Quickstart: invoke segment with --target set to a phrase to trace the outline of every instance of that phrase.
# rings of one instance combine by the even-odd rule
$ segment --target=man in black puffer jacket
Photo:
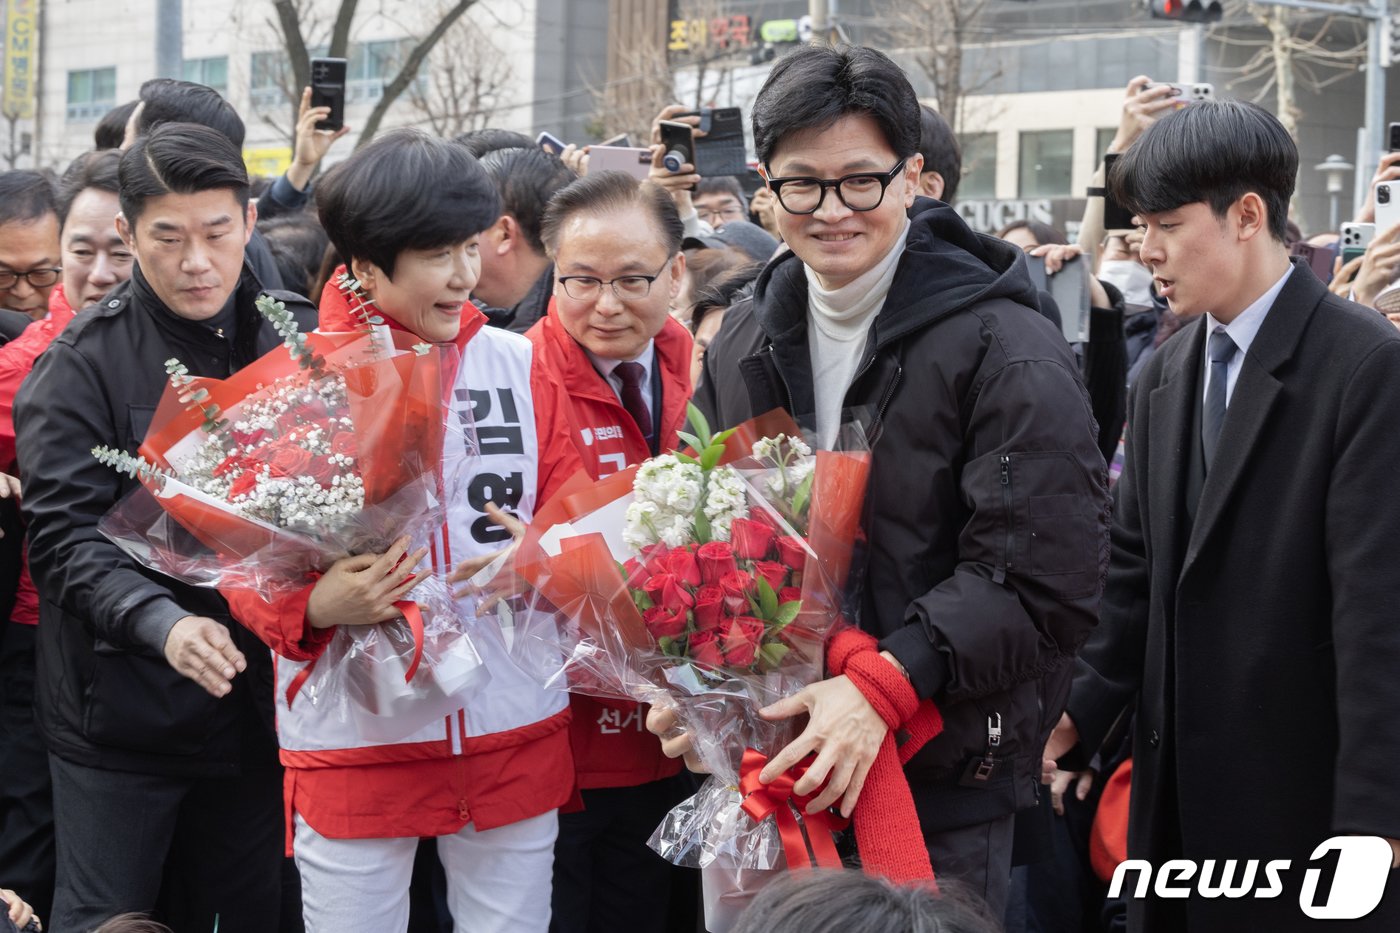
[[[1109,498],[1090,405],[1070,348],[1036,309],[1035,291],[1017,248],[971,231],[951,207],[915,196],[919,107],[909,82],[890,60],[874,50],[808,48],[777,64],[754,105],[754,136],[765,175],[780,200],[778,219],[792,252],[770,262],[749,300],[732,307],[707,355],[696,401],[716,425],[728,426],[778,406],[813,424],[822,447],[830,445],[842,420],[859,419],[874,447],[867,505],[868,553],[857,620],[921,697],[932,698],[944,717],[944,730],[905,765],[935,874],[964,880],[1001,912],[1006,904],[1013,814],[1036,803],[1044,741],[1065,703],[1076,651],[1094,626],[1106,567]],[[807,732],[792,744],[831,762],[829,789],[816,801],[851,808],[886,726],[844,676],[805,688],[782,711],[811,715]]]
[[[262,288],[245,263],[244,248],[256,217],[240,152],[223,135],[202,126],[171,123],[140,139],[121,159],[118,230],[138,259],[132,278],[73,321],[42,356],[17,395],[15,416],[32,573],[41,597],[36,700],[39,725],[50,751],[58,858],[52,929],[83,931],[120,912],[164,909],[163,918],[181,930],[276,931],[282,844],[281,783],[268,699],[272,694],[270,654],[246,630],[230,621],[226,604],[213,589],[188,587],[140,567],[97,530],[100,518],[137,484],[96,461],[89,451],[100,445],[136,453],[166,384],[165,360],[177,357],[195,375],[225,378],[281,342],[253,305]],[[299,296],[276,292],[307,330],[314,327],[315,308]]]

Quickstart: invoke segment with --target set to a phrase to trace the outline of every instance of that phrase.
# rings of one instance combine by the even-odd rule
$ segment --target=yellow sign
[[[278,147],[248,148],[242,152],[249,175],[260,175],[272,178],[282,175],[291,165],[293,150],[288,146]]]
[[[33,118],[35,92],[34,83],[38,52],[37,30],[38,26],[37,0],[9,0],[5,26],[3,109],[5,115],[22,118]]]

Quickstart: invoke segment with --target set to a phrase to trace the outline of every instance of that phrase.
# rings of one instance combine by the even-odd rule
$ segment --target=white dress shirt
[[[1221,324],[1213,315],[1207,314],[1206,328],[1207,334],[1202,351],[1204,371],[1202,402],[1203,409],[1211,377],[1211,365],[1209,355],[1209,336],[1223,328],[1238,348],[1227,364],[1226,403],[1227,409],[1242,367],[1243,360],[1268,313],[1293,271],[1292,263],[1275,284],[1242,312],[1228,325]]]
[[[657,414],[654,410],[653,375],[653,367],[655,363],[655,349],[653,340],[648,342],[642,354],[630,362],[639,363],[643,368],[643,399],[655,425]],[[585,352],[594,366],[621,401],[623,386],[622,379],[614,372],[620,363],[629,361],[602,358],[585,348]]]

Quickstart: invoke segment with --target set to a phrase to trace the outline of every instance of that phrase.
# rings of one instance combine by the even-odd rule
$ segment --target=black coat
[[[1131,698],[1138,695],[1128,853],[1158,863],[1168,859],[1291,859],[1284,896],[1269,900],[1185,899],[1191,931],[1315,930],[1297,907],[1304,867],[1314,847],[1338,833],[1400,837],[1400,543],[1400,497],[1393,486],[1400,457],[1400,334],[1378,313],[1332,296],[1303,262],[1297,264],[1245,356],[1212,464],[1190,522],[1185,504],[1188,462],[1202,399],[1203,319],[1185,326],[1157,351],[1132,389],[1124,476],[1117,485],[1111,568],[1099,627],[1082,653],[1069,711],[1090,751]],[[1182,924],[1154,900],[1131,902],[1136,929],[1177,933]],[[1370,920],[1348,924],[1348,930],[1400,930],[1400,917],[1383,907]]]
[[[252,305],[262,290],[252,272],[246,270],[237,292],[238,324],[232,344],[205,325],[177,317],[160,303],[137,268],[131,280],[76,317],[40,358],[16,397],[15,412],[20,469],[25,480],[22,506],[29,522],[29,565],[41,599],[36,700],[38,723],[51,752],[88,767],[162,774],[230,774],[254,748],[270,749],[272,741],[261,720],[270,717],[270,657],[265,647],[229,618],[226,604],[214,590],[184,585],[139,566],[97,530],[98,521],[136,482],[95,461],[89,450],[101,444],[136,453],[166,384],[165,360],[177,356],[195,375],[225,377],[281,343]],[[142,619],[170,607],[171,600],[188,614],[209,616],[225,624],[250,664],[227,697],[217,700],[169,666],[158,646],[143,644],[135,632]],[[305,330],[315,327],[315,307],[294,294],[274,292],[297,316]]]
[[[948,206],[919,198],[911,211],[912,228],[885,303],[871,326],[865,353],[845,400],[873,439],[873,465],[867,501],[868,564],[858,605],[859,624],[902,662],[920,695],[935,698],[946,727],[906,768],[926,832],[979,823],[1035,804],[1042,744],[1064,705],[1075,653],[1094,625],[1107,557],[1108,493],[1088,399],[1064,337],[1034,309],[1035,295],[1020,249],[974,232]],[[753,297],[732,307],[707,357],[696,401],[716,425],[731,425],[778,406],[802,416],[815,410],[808,343],[806,279],[801,261],[790,253],[774,259],[760,275]],[[1003,734],[992,778],[960,784],[970,765],[988,751],[988,722],[1000,715]]]

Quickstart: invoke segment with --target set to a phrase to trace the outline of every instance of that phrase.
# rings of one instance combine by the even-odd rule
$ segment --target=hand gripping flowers
[[[806,865],[808,843],[822,864],[837,862],[830,832],[843,824],[831,814],[807,816],[757,785],[757,774],[772,754],[796,735],[791,722],[767,722],[756,711],[822,677],[824,641],[837,619],[855,545],[870,462],[862,434],[851,428],[847,451],[811,451],[788,416],[777,412],[713,436],[699,411],[691,409],[696,435],[681,435],[693,451],[661,456],[596,483],[577,481],[541,512],[522,551],[521,573],[557,611],[558,627],[538,636],[562,632],[568,661],[561,676],[574,692],[623,697],[676,708],[711,776],[699,794],[674,809],[652,839],[652,847],[672,862],[705,868],[708,928],[725,930],[757,886],[786,865]]]
[[[145,565],[188,582],[273,595],[294,591],[345,554],[383,552],[397,537],[441,524],[442,448],[450,441],[442,395],[442,351],[390,330],[364,306],[358,333],[302,335],[282,304],[264,297],[256,305],[284,338],[285,349],[273,351],[226,380],[192,378],[177,359],[166,362],[170,381],[138,456],[103,448],[92,451],[100,461],[140,478],[144,485],[111,511],[99,526],[104,533]],[[431,578],[415,588],[414,601],[396,604],[405,617],[400,623],[373,627],[340,627],[325,655],[304,669],[287,689],[289,703],[304,687],[308,703],[335,704],[336,712],[373,731],[399,732],[413,721],[437,719],[465,685],[482,675],[477,655],[461,629],[445,584]]]

